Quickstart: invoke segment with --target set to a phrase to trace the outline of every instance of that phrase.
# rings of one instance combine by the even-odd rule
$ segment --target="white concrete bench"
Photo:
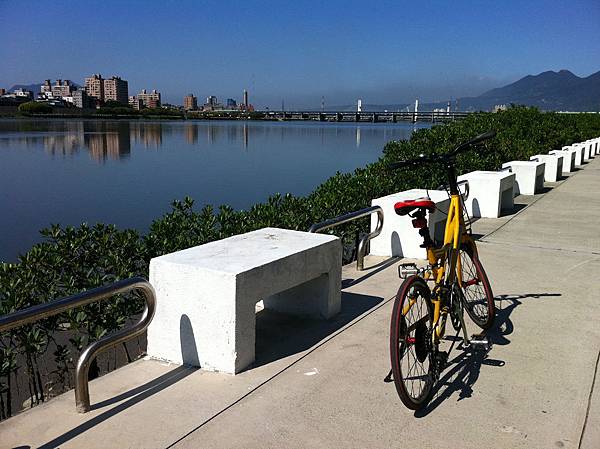
[[[502,210],[511,210],[514,206],[513,194],[515,179],[515,174],[507,171],[493,172],[495,171],[474,171],[458,177],[458,181],[467,180],[469,183],[469,196],[465,202],[465,204],[468,214],[472,217],[496,218],[501,215]]]
[[[447,192],[438,190],[411,189],[371,200],[371,206],[379,205],[382,209],[384,214],[384,223],[381,233],[369,242],[371,255],[391,257],[400,257],[426,259],[426,250],[420,247],[424,239],[418,234],[418,230],[412,226],[412,218],[408,216],[399,216],[394,209],[394,205],[399,201],[429,197],[436,205],[436,211],[432,214],[427,213],[427,217],[431,238],[443,241],[446,216],[450,202]],[[377,217],[372,214],[371,223],[371,232],[377,227]]]
[[[265,308],[272,308],[278,311],[328,319],[339,312],[341,303],[341,271],[342,249],[340,240],[335,236],[271,228],[259,230],[198,246],[152,259],[150,265],[150,282],[156,290],[157,300],[156,314],[148,330],[148,355],[158,359],[234,374],[249,366],[255,360],[255,305],[263,299]]]
[[[575,165],[577,154],[577,150],[571,146],[567,146],[560,150],[551,150],[548,154],[553,154],[558,156],[562,158],[562,170],[563,175],[570,173],[575,169]]]
[[[562,176],[563,170],[563,163],[564,157],[563,155],[551,154],[546,155],[540,154],[538,155],[531,156],[531,160],[543,162],[545,164],[544,177],[544,181],[551,182],[555,182],[559,180]]]
[[[545,163],[538,161],[511,161],[503,164],[501,168],[508,168],[511,172],[515,174],[515,182],[514,195],[533,195],[543,188],[545,167]]]

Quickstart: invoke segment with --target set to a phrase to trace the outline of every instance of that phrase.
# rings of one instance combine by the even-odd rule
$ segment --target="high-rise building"
[[[100,74],[95,74],[90,77],[85,78],[85,89],[88,96],[89,97],[99,102],[104,101],[104,85],[102,77]]]
[[[85,90],[83,89],[78,89],[73,91],[71,96],[73,105],[78,108],[86,108],[90,107],[89,100]]]
[[[197,97],[196,97],[192,94],[188,94],[188,95],[184,97],[184,110],[196,110],[197,108]]]
[[[43,97],[47,98],[52,96],[52,88],[51,81],[50,79],[46,79],[42,85],[40,87],[40,96]]]
[[[248,92],[245,88],[243,92],[243,101],[244,109],[247,110],[248,110],[249,103]]]
[[[73,85],[70,80],[65,80],[57,79],[55,83],[51,88],[52,96],[56,98],[70,97],[75,89]],[[46,87],[45,83],[42,87]]]
[[[228,109],[234,109],[237,107],[237,103],[234,99],[228,98],[226,101],[226,105]]]
[[[129,96],[129,100],[128,102],[130,107],[131,107],[136,110],[139,110],[143,108],[143,102],[136,96]]]
[[[211,96],[208,96],[206,100],[206,105],[210,106],[214,106],[218,104],[218,101],[216,96]]]
[[[161,94],[155,88],[149,94],[144,88],[137,96],[137,100],[141,100],[143,107],[150,108],[150,109],[157,108],[161,107]]]
[[[109,79],[103,80],[104,97],[104,101],[115,101],[124,104],[128,104],[128,82],[116,76],[114,76]]]

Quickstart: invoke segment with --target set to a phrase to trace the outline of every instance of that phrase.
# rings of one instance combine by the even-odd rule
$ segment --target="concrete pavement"
[[[515,214],[498,219],[482,219],[474,224],[474,232],[482,236],[478,247],[497,299],[498,316],[490,337],[494,346],[487,355],[454,351],[435,396],[426,410],[414,413],[404,408],[392,384],[382,381],[389,371],[388,334],[393,297],[399,285],[396,260],[368,259],[375,267],[360,273],[349,265],[343,268],[342,314],[326,323],[261,312],[257,316],[257,366],[235,377],[168,365],[142,360],[89,383],[93,410],[84,416],[75,412],[72,392],[0,424],[0,447],[175,448],[278,448],[367,448],[600,448],[600,397],[597,374],[600,345],[600,280],[600,158],[595,159],[564,181],[549,185],[545,194],[515,199],[524,206]]]

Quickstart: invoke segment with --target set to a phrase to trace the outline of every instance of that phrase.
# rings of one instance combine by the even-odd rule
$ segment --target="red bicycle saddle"
[[[394,205],[395,212],[399,215],[403,216],[408,214],[414,210],[420,208],[426,209],[428,212],[433,213],[436,209],[435,203],[428,198],[420,198],[418,199],[410,200],[405,200],[398,202]]]

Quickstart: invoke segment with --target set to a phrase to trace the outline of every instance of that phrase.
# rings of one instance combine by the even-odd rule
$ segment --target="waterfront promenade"
[[[599,303],[600,243],[600,158],[596,158],[560,183],[546,183],[546,192],[532,197],[516,197],[515,213],[499,219],[481,219],[474,224],[482,260],[490,278],[498,310],[497,322],[490,335],[493,346],[489,354],[452,352],[450,366],[444,371],[440,388],[426,410],[415,414],[402,406],[393,384],[382,381],[389,371],[388,328],[394,294],[398,287],[397,260],[368,259],[365,265],[376,267],[359,273],[350,265],[343,268],[342,314],[329,322],[305,321],[260,311],[257,320],[257,366],[235,377],[142,360],[90,382],[92,412],[81,416],[75,412],[72,391],[41,406],[0,423],[0,447],[174,448],[317,448],[600,448],[600,381],[596,378],[600,346]]]

